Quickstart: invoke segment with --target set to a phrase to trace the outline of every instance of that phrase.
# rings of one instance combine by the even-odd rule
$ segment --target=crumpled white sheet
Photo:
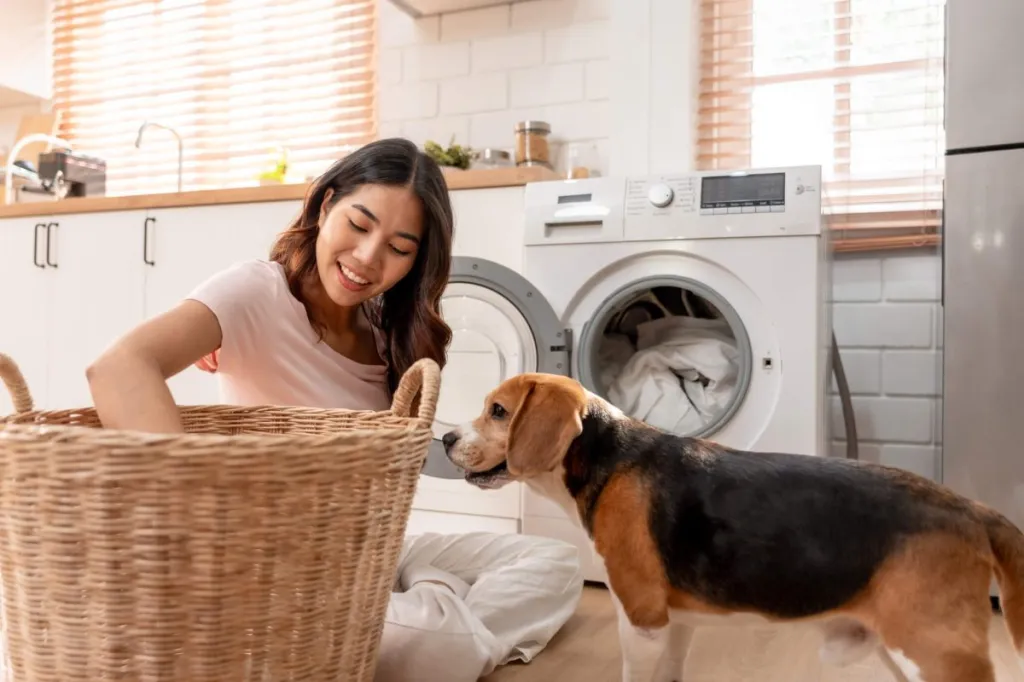
[[[430,533],[406,537],[398,568],[399,579],[388,605],[374,682],[472,682],[513,660],[530,661],[540,652],[575,612],[583,590],[583,576],[576,546],[562,541],[534,536],[477,532],[448,535]],[[430,567],[447,572],[470,584],[464,598],[441,586],[421,582],[407,591],[400,590],[401,576],[412,573],[429,574]]]
[[[600,379],[608,389],[608,399],[629,415],[662,429],[678,433],[691,433],[705,426],[725,409],[737,388],[740,358],[737,344],[725,319],[707,319],[684,316],[670,316],[638,325],[636,353],[632,352],[632,345],[624,335],[607,335],[598,355],[604,365]]]

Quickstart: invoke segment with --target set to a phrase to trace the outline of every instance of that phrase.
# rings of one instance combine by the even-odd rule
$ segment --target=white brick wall
[[[569,143],[586,143],[590,159],[600,172],[607,173],[610,126],[608,69],[609,65],[611,0],[537,0],[419,19],[410,18],[385,0],[379,0],[380,135],[402,135],[422,145],[428,138],[446,145],[450,139],[476,147],[514,148],[514,123],[527,118],[547,121],[552,124],[551,144],[558,170],[562,170]]]
[[[834,269],[834,327],[852,396],[861,457],[908,469],[937,479],[940,475],[941,417],[941,335],[939,258],[933,253],[908,253],[880,256],[839,256]],[[835,439],[833,450],[837,455],[845,453],[845,433],[839,397],[832,396],[832,420]]]

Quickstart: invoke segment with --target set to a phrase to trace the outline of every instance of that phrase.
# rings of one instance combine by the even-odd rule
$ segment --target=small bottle
[[[514,129],[516,141],[515,160],[517,166],[541,166],[551,169],[550,153],[548,139],[551,129],[550,124],[542,121],[526,120],[516,124]]]

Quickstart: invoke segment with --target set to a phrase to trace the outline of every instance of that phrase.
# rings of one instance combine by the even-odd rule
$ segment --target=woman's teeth
[[[346,277],[357,284],[364,285],[369,283],[368,280],[362,278],[357,275],[352,271],[342,264],[339,264],[342,272]]]

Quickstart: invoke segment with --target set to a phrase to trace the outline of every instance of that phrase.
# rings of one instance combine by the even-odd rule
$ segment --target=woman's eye
[[[352,229],[358,232],[362,233],[366,233],[368,231],[367,230],[361,227],[353,221],[349,219],[349,223]]]
[[[395,254],[402,256],[406,256],[410,255],[411,252],[402,250],[392,245],[390,247]]]
[[[491,413],[492,417],[499,419],[503,418],[507,413],[504,407],[497,403],[493,403],[491,409]]]

